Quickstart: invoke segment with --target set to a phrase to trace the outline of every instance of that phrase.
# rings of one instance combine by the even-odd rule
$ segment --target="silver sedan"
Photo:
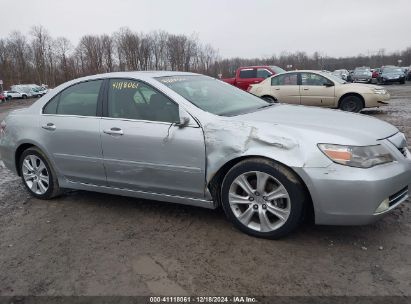
[[[14,111],[1,123],[0,153],[6,166],[20,176],[27,190],[34,196],[41,199],[50,199],[60,194],[63,189],[80,189],[213,208],[222,206],[227,216],[240,230],[257,237],[278,238],[284,236],[297,227],[307,213],[313,213],[316,224],[347,225],[366,224],[374,221],[406,200],[411,182],[411,156],[404,136],[394,126],[374,118],[332,110],[280,104],[272,104],[213,78],[191,73],[165,72],[125,72],[91,76],[71,81],[61,85],[28,108]]]

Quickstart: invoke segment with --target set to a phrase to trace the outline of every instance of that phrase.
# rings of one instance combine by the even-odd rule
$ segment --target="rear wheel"
[[[39,199],[49,199],[58,195],[60,191],[57,178],[55,173],[51,166],[49,161],[45,155],[37,148],[29,148],[23,152],[20,158],[20,171],[23,183],[30,194]]]
[[[27,95],[22,95],[22,98],[25,99],[27,98]]]
[[[343,98],[340,103],[340,109],[344,111],[351,112],[357,112],[361,111],[363,107],[363,103],[361,98],[357,96],[353,95],[350,95]]]
[[[227,216],[236,227],[247,234],[259,237],[274,239],[280,238],[290,233],[301,223],[303,216],[305,204],[307,197],[303,186],[293,172],[287,168],[273,161],[255,158],[242,161],[233,167],[227,174],[224,179],[221,191],[222,206]]]

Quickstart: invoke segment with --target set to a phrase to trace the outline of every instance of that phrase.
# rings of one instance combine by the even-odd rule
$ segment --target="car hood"
[[[367,88],[372,90],[375,89],[385,89],[384,87],[375,85],[373,84],[369,84],[351,83],[346,83],[341,85],[342,86],[347,89],[350,88],[358,90],[359,89]]]
[[[280,125],[282,129],[286,128],[296,131],[299,137],[305,140],[308,136],[313,141],[319,142],[326,141],[332,143],[342,144],[365,145],[376,144],[376,140],[386,138],[398,132],[398,129],[392,125],[378,119],[365,115],[345,112],[338,110],[325,109],[295,105],[277,104],[266,109],[246,114],[233,117],[233,119],[244,121],[248,121],[253,124],[264,124],[263,129],[267,127],[267,123],[273,126],[272,130],[276,130],[274,125]]]

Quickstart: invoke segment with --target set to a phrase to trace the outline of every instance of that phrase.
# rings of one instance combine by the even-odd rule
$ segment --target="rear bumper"
[[[382,165],[367,169],[354,168],[335,164],[333,164],[326,168],[297,168],[296,170],[305,182],[310,192],[313,202],[315,214],[315,220],[316,224],[330,225],[362,225],[371,223],[379,219],[387,213],[408,199],[411,188],[411,159],[403,159],[405,160]],[[381,212],[377,212],[377,209],[386,198],[390,201],[389,208]]]

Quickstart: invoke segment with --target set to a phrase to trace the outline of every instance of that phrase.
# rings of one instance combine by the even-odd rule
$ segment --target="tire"
[[[22,95],[22,97],[23,99],[27,99],[27,95]]]
[[[5,99],[10,100],[13,98],[11,96],[6,96],[8,97]]]
[[[285,236],[289,234],[299,226],[303,219],[307,197],[308,197],[304,187],[294,172],[284,166],[273,161],[257,158],[252,158],[240,162],[230,169],[224,178],[221,189],[221,201],[223,209],[228,219],[240,230],[247,234],[257,237],[272,239],[277,239]],[[257,173],[260,178],[261,183],[257,183]],[[269,197],[271,192],[272,199]],[[274,198],[275,194],[279,197]]]
[[[344,111],[351,112],[360,112],[363,108],[363,102],[361,98],[357,96],[353,95],[350,95],[345,97],[341,100],[339,108]]]
[[[47,157],[37,148],[32,147],[25,150],[22,154],[19,161],[19,167],[23,184],[31,195],[39,199],[50,199],[60,194],[60,189],[55,171],[53,169]]]
[[[261,97],[261,98],[269,103],[275,103],[277,102],[276,99],[270,96],[265,96]]]
[[[400,84],[405,84],[405,79],[404,81],[400,81]]]

